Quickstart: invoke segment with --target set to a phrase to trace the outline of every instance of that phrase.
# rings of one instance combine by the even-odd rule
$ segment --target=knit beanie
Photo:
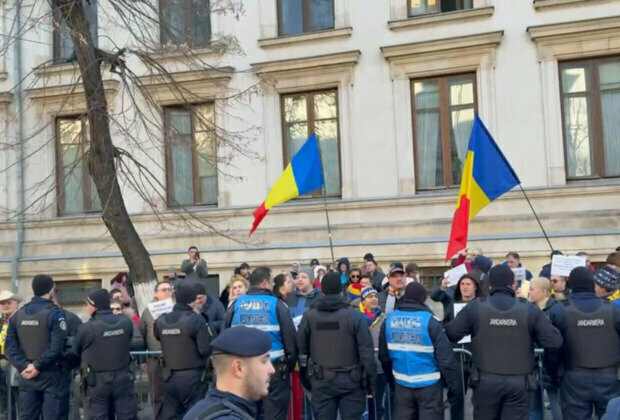
[[[405,302],[408,302],[422,304],[426,301],[427,296],[427,292],[423,285],[417,282],[412,282],[406,286],[403,298]]]
[[[205,286],[202,283],[198,282],[197,283],[193,283],[191,286],[197,295],[205,295],[207,294]]]
[[[369,286],[367,287],[365,287],[361,292],[360,297],[362,301],[367,297],[372,294],[377,294],[377,292],[373,287]]]
[[[347,289],[347,293],[350,298],[353,299],[360,298],[363,287],[360,283],[351,283]]]
[[[614,291],[620,287],[620,272],[617,271],[610,267],[605,266],[598,270],[594,272],[593,277],[594,283],[603,288],[609,291]]]
[[[48,275],[40,274],[33,277],[32,283],[32,289],[35,296],[41,296],[46,294],[50,292],[54,287],[54,283],[53,279]]]
[[[92,291],[91,291],[86,299],[87,302],[98,310],[110,310],[110,301],[109,292],[105,289],[97,289]]]
[[[313,270],[308,268],[303,268],[305,269],[301,269],[300,271],[308,275],[311,283],[314,279],[315,278]]]
[[[321,282],[322,286],[322,292],[326,295],[335,295],[340,294],[342,290],[342,286],[339,273],[332,271],[328,272],[323,278]]]
[[[490,286],[494,289],[505,288],[509,288],[514,282],[514,273],[511,268],[506,265],[500,264],[491,268],[489,275],[489,282]]]
[[[569,282],[571,289],[575,292],[581,291],[585,291],[592,292],[594,289],[594,281],[592,272],[589,268],[585,267],[575,267],[570,273],[569,278]]]
[[[196,291],[192,285],[186,285],[184,284],[179,287],[175,293],[177,303],[187,304],[188,305],[196,301],[197,295]]]

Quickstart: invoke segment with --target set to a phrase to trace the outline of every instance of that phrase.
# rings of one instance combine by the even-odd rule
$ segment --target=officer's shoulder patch
[[[59,323],[59,328],[64,331],[66,331],[67,328],[66,323],[64,319],[61,319]]]

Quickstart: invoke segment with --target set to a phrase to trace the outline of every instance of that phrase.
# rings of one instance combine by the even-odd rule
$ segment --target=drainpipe
[[[17,238],[14,244],[14,252],[11,264],[12,282],[11,288],[14,294],[18,292],[19,263],[22,257],[22,253],[24,237],[24,212],[25,206],[24,202],[25,196],[24,165],[23,124],[23,89],[21,81],[23,76],[21,41],[22,36],[21,13],[21,0],[14,0],[16,34],[14,44],[14,77],[12,78],[16,83],[14,96],[16,100],[17,122],[15,126],[15,138],[18,143],[18,163],[17,168],[18,184],[17,198],[18,196],[17,211]]]

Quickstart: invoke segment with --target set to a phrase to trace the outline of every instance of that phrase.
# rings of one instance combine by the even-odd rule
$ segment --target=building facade
[[[444,257],[469,134],[475,111],[480,115],[519,177],[555,248],[567,253],[588,252],[593,261],[601,261],[620,241],[620,0],[390,0],[363,2],[348,0],[243,0],[244,13],[239,16],[223,13],[178,15],[180,34],[191,33],[190,52],[209,65],[199,69],[185,67],[177,56],[163,52],[157,59],[170,65],[172,76],[190,97],[211,98],[195,108],[227,133],[247,133],[242,153],[210,140],[200,125],[182,105],[168,81],[140,64],[131,68],[158,108],[152,114],[160,134],[134,153],[163,187],[148,199],[123,183],[125,203],[159,273],[163,276],[168,266],[180,266],[189,245],[197,245],[222,288],[240,262],[286,269],[292,261],[331,260],[325,210],[329,212],[336,258],[347,256],[357,265],[368,251],[386,268],[389,261],[418,262],[424,276],[438,276],[445,270]],[[43,271],[64,282],[66,302],[79,302],[84,289],[107,281],[127,267],[97,213],[101,209],[87,172],[77,159],[87,151],[85,103],[76,65],[71,62],[72,46],[62,31],[43,20],[21,36],[0,61],[0,116],[4,132],[1,144],[24,144],[23,160],[16,147],[0,148],[0,283],[7,287],[15,276],[23,294],[29,295],[29,278]],[[508,251],[519,251],[526,266],[535,273],[548,259],[550,249],[521,191],[515,189],[484,209],[470,225],[470,243],[499,263]],[[319,136],[326,183],[326,198],[304,197],[272,209],[255,234],[248,239],[253,210],[262,202],[292,155],[312,132]],[[128,31],[91,1],[87,15],[99,47],[109,50],[128,42]],[[117,74],[105,71],[104,89],[116,121],[132,121],[134,110],[127,107],[127,92]],[[217,54],[209,45],[211,38],[234,35],[243,54]],[[253,86],[244,106],[223,107],[227,91],[241,92]],[[16,5],[3,2],[2,30],[8,34],[15,19]],[[21,6],[23,22],[48,12],[37,1]],[[16,213],[22,199],[26,209],[21,242]],[[206,221],[226,233],[223,237],[186,219]],[[188,144],[170,140],[164,127],[172,127]],[[115,145],[124,147],[123,135],[113,127]],[[15,126],[21,97],[23,130]],[[24,77],[21,94],[12,88]],[[162,14],[170,12],[165,2],[161,2]],[[21,54],[21,66],[16,65],[15,54]],[[171,43],[162,31],[162,44]]]

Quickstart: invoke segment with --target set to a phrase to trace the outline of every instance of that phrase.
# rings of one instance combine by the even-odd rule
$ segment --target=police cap
[[[271,349],[272,345],[271,339],[268,333],[254,328],[247,327],[243,325],[239,325],[227,329],[222,332],[212,341],[211,346],[214,354],[231,354],[243,357],[253,357],[262,355],[266,353]]]

